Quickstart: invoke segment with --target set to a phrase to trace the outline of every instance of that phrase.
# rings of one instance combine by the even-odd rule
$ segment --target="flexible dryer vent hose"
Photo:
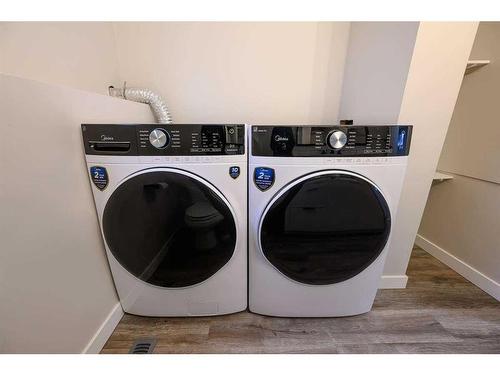
[[[109,86],[109,95],[115,97],[123,98],[124,99],[147,104],[149,105],[158,123],[167,124],[172,124],[172,119],[166,105],[161,96],[148,89],[138,88],[129,88],[124,84],[124,88],[114,88],[113,86]]]

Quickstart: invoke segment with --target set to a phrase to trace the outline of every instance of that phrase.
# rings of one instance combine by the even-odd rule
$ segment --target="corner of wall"
[[[466,65],[478,26],[478,22],[420,22],[414,51],[401,105],[398,121],[400,123],[412,124],[414,128],[406,177],[396,218],[395,233],[393,244],[386,263],[385,272],[392,274],[405,273],[431,185],[440,154],[458,95]]]
[[[415,243],[425,251],[439,260],[490,295],[498,301],[500,301],[500,284],[495,281],[462,260],[458,258],[421,235],[417,234]]]

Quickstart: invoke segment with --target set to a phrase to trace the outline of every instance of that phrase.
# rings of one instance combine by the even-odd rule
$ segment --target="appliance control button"
[[[169,143],[170,139],[169,135],[168,134],[165,130],[159,128],[155,128],[149,135],[149,141],[151,145],[158,149],[161,149],[167,147]]]
[[[345,133],[339,130],[335,130],[335,131],[330,132],[327,137],[327,142],[330,147],[334,149],[339,149],[343,147],[347,142],[347,137]]]

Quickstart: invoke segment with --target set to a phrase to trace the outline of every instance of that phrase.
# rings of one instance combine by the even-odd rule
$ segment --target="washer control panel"
[[[245,153],[245,125],[237,124],[226,125],[212,124],[133,124],[114,125],[108,124],[82,124],[82,132],[86,155],[116,155],[139,156],[166,156],[219,155],[241,155]]]
[[[412,125],[393,125],[381,126],[377,125],[322,126],[309,126],[251,126],[252,156],[304,157],[374,157],[403,156],[408,155],[412,130]]]

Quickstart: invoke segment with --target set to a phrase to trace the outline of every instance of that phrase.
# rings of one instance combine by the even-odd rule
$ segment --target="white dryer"
[[[247,186],[246,130],[244,125],[109,125],[83,124],[82,129],[87,165],[99,221],[109,263],[116,288],[124,311],[133,314],[149,316],[191,316],[225,314],[244,310],[247,306]]]
[[[323,317],[346,316],[364,313],[371,309],[383,270],[406,168],[412,126],[252,126],[250,131],[249,176],[249,308],[252,312],[273,316],[302,317]]]

